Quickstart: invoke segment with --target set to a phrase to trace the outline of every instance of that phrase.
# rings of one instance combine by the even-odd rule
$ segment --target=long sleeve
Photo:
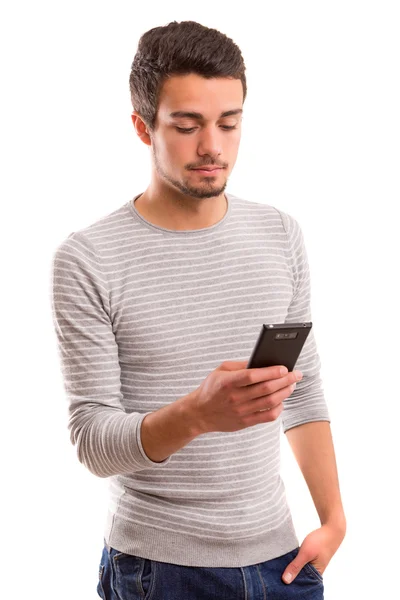
[[[145,455],[140,439],[140,428],[142,420],[148,412],[141,413],[135,412],[127,413],[122,404],[122,397],[118,348],[112,328],[108,283],[96,251],[92,243],[81,232],[74,232],[59,245],[53,255],[51,270],[51,299],[52,313],[65,389],[69,403],[69,426],[71,443],[76,446],[78,458],[93,474],[102,477],[138,471],[149,467],[160,468],[169,462],[170,457],[160,463],[153,462]]]
[[[282,423],[284,432],[291,428],[308,422],[325,420],[331,422],[324,396],[320,374],[321,364],[316,345],[313,329],[311,329],[297,362],[295,368],[303,373],[303,377],[290,396],[284,403],[284,409],[282,413]],[[287,254],[289,263],[293,273],[294,281],[294,288],[293,297],[289,306],[285,323],[312,321],[310,303],[311,299],[310,282],[310,273],[307,254],[303,235],[299,224],[294,217],[280,211],[281,216],[287,236]]]

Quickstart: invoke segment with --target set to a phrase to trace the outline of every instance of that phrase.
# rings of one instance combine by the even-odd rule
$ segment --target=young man
[[[70,432],[80,461],[97,477],[110,477],[110,499],[97,591],[105,599],[149,597],[159,600],[289,598],[323,598],[323,572],[346,535],[329,417],[320,380],[320,363],[312,330],[293,373],[277,367],[245,369],[262,324],[310,321],[310,276],[301,228],[294,218],[269,204],[248,201],[223,191],[237,158],[246,88],[245,68],[239,48],[222,33],[190,21],[154,28],[141,37],[130,75],[134,131],[151,152],[152,176],[147,189],[101,220],[68,236],[55,251],[52,270],[53,312],[66,390],[70,403]],[[286,434],[311,493],[322,525],[298,543],[279,470],[280,429]]]

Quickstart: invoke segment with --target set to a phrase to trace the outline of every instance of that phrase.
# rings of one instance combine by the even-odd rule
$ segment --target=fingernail
[[[296,383],[293,383],[291,386],[291,392],[292,390],[293,392],[296,387]]]
[[[303,376],[301,371],[295,371],[294,373],[295,375],[297,380],[303,379],[302,378]]]
[[[288,369],[286,367],[282,366],[280,369],[280,374],[283,375],[287,374],[288,373]]]
[[[292,575],[291,573],[287,573],[284,577],[284,580],[288,583],[290,583],[292,579]]]

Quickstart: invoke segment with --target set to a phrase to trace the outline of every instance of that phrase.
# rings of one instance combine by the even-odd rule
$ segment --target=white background
[[[297,217],[304,233],[312,277],[312,312],[326,398],[330,409],[342,494],[348,522],[347,536],[325,572],[325,600],[394,599],[398,590],[399,506],[399,349],[399,162],[400,156],[399,15],[398,2],[308,1],[197,3],[171,1],[166,4],[72,0],[65,2],[9,2],[1,8],[1,201],[2,411],[1,430],[2,482],[1,507],[2,597],[11,598],[95,600],[107,502],[106,481],[96,478],[79,463],[67,432],[67,408],[50,311],[50,260],[55,247],[69,234],[106,215],[146,188],[150,174],[150,155],[135,134],[130,117],[129,71],[141,33],[174,20],[194,20],[228,34],[241,48],[247,67],[248,96],[245,102],[240,152],[226,191],[250,200],[273,205]],[[319,524],[317,513],[286,439],[282,438],[282,472],[300,541]]]

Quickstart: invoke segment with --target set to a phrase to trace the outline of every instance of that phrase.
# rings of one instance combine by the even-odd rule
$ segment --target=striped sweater
[[[96,476],[109,479],[109,503],[104,525],[104,540],[119,551],[154,560],[189,566],[228,567],[246,566],[274,558],[294,549],[299,544],[280,473],[280,443],[282,432],[306,422],[330,420],[321,384],[320,362],[312,329],[295,366],[304,373],[278,419],[233,432],[204,433],[160,463],[147,458],[141,443],[141,424],[144,416],[194,391],[208,374],[226,360],[248,360],[263,323],[311,321],[309,267],[302,232],[294,217],[270,205],[246,200],[226,192],[227,210],[223,218],[212,226],[195,230],[170,230],[150,223],[137,211],[134,203],[139,194],[105,217],[67,236],[54,251],[51,266],[51,307],[64,385],[69,407],[69,431],[80,462]]]

